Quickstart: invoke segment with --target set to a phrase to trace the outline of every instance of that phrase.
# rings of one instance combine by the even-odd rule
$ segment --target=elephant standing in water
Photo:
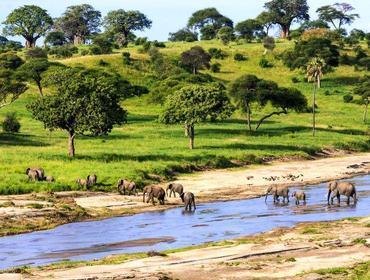
[[[331,204],[333,204],[333,201],[336,196],[338,203],[338,205],[340,205],[340,196],[343,195],[347,197],[347,205],[351,204],[350,203],[351,196],[356,204],[357,200],[357,195],[355,185],[353,184],[354,183],[333,181],[328,184],[328,192],[327,199],[328,205],[330,204],[329,200],[331,200]]]
[[[267,200],[267,198],[269,194],[273,195],[274,203],[279,202],[279,196],[282,196],[283,198],[283,203],[285,203],[285,199],[287,199],[288,204],[289,202],[289,188],[286,186],[279,186],[273,185],[267,188],[269,189],[266,190],[265,199],[265,203]]]
[[[148,194],[148,198],[146,202],[149,203],[151,200],[154,206],[154,203],[155,205],[154,198],[157,198],[160,204],[164,206],[164,202],[166,194],[163,188],[156,186],[146,186],[143,190],[143,202],[145,202],[145,198],[146,194]]]
[[[294,191],[292,195],[292,197],[294,197],[296,201],[295,202],[296,205],[299,205],[301,200],[305,206],[306,202],[306,196],[305,192],[301,191]]]
[[[166,191],[167,196],[171,197],[173,192],[174,197],[176,197],[176,193],[178,193],[181,197],[181,193],[182,194],[184,189],[183,186],[183,185],[176,183],[172,183],[167,186]],[[169,194],[168,196],[168,191],[170,191]]]
[[[184,203],[185,207],[185,211],[192,211],[192,206],[196,211],[195,198],[194,194],[190,192],[186,192],[181,194],[180,197]]]

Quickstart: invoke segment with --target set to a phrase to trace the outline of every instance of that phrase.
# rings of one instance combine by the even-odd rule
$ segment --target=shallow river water
[[[60,226],[54,229],[0,238],[0,269],[23,265],[40,265],[65,260],[91,260],[113,254],[166,250],[233,238],[267,231],[277,227],[290,227],[300,222],[336,220],[349,217],[370,215],[370,174],[348,180],[356,184],[359,200],[356,206],[352,205],[346,206],[343,196],[340,208],[339,206],[326,206],[326,184],[322,184],[304,187],[307,195],[307,205],[296,206],[292,198],[289,205],[274,205],[270,196],[266,204],[263,198],[202,204],[197,206],[195,213],[185,213],[182,208],[171,209],[166,211],[145,213],[131,216],[112,218],[100,221],[73,223]],[[291,192],[297,188],[291,188]]]

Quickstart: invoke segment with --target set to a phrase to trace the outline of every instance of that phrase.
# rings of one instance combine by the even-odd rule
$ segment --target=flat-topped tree
[[[3,24],[5,25],[4,30],[4,34],[12,36],[22,36],[26,41],[26,48],[32,48],[36,46],[36,41],[41,37],[45,35],[48,30],[52,27],[53,23],[52,18],[48,15],[47,11],[37,6],[33,5],[26,5],[12,11],[7,17]]]
[[[121,91],[124,83],[118,75],[111,75],[105,72],[97,70],[86,70],[68,68],[58,69],[49,74],[47,78],[47,83],[55,92],[55,93],[36,100],[27,107],[32,113],[34,118],[44,123],[45,128],[52,130],[57,129],[68,131],[68,136],[69,156],[74,158],[75,154],[74,140],[76,135],[85,135],[96,136],[108,134],[116,124],[123,124],[126,120],[126,112],[119,104],[120,99],[123,95]]]
[[[349,25],[353,23],[356,18],[360,18],[358,14],[351,13],[354,9],[354,7],[349,4],[345,3],[337,3],[333,5],[326,5],[319,8],[315,11],[319,14],[319,19],[328,23],[331,23],[336,30],[341,30],[344,24],[345,25]]]
[[[152,24],[152,21],[148,19],[146,15],[145,15],[139,11],[126,11],[122,9],[118,9],[120,10],[110,11],[104,19],[104,25],[107,32],[115,37],[118,44],[122,47],[127,47],[129,40],[129,36],[132,32],[137,31],[143,31],[144,29],[151,28]]]
[[[223,90],[219,87],[207,85],[208,86],[195,86],[187,86],[177,91],[169,96],[166,101],[163,113],[160,117],[160,122],[167,124],[181,124],[185,126],[187,130],[187,134],[189,138],[189,148],[194,149],[194,143],[195,133],[194,129],[196,124],[206,121],[208,118],[213,120],[220,119],[224,119],[230,116],[233,112],[233,108],[230,103],[229,100]]]
[[[281,31],[281,38],[287,38],[289,34],[291,26],[293,22],[298,22],[306,20],[309,20],[309,7],[306,0],[273,0],[265,3],[265,7],[267,14],[265,14],[265,18],[268,18],[271,23],[280,25]],[[268,13],[269,17],[266,17]]]

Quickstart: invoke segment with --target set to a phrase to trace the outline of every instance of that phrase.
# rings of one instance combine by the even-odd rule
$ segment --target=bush
[[[259,62],[259,66],[262,68],[272,68],[274,65],[271,63],[265,58],[261,58]]]
[[[88,55],[89,53],[89,51],[85,49],[81,50],[81,55],[84,56]]]
[[[294,83],[299,83],[300,82],[299,78],[295,77],[292,77],[291,81]]]
[[[237,61],[246,61],[247,59],[244,55],[240,53],[236,53],[234,56],[234,60]]]
[[[125,65],[130,65],[131,63],[131,54],[128,52],[124,52],[122,53],[123,63]]]
[[[110,64],[102,59],[101,58],[98,62],[99,67],[100,66],[103,66],[104,67],[109,65]]]
[[[227,56],[225,52],[224,52],[220,49],[214,48],[210,48],[208,51],[209,55],[210,53],[211,58],[218,59],[223,59]]]
[[[149,40],[145,37],[140,37],[135,40],[135,45],[137,46],[142,45],[148,41]]]
[[[97,45],[91,45],[89,49],[90,49],[90,54],[93,55],[98,55],[103,54],[103,50]]]
[[[9,133],[18,133],[20,129],[21,126],[17,118],[15,113],[8,113],[5,118],[2,124],[3,131]]]
[[[78,53],[78,48],[74,46],[70,45],[64,45],[62,46],[57,46],[50,48],[49,53],[50,55],[54,55],[58,58],[66,58],[71,57],[74,55],[72,54]]]
[[[104,36],[102,35],[97,35],[99,36],[95,36],[92,41],[94,46],[98,46],[100,49],[100,54],[107,54],[112,53],[113,44]],[[96,49],[97,51],[97,48]]]
[[[351,95],[349,94],[347,94],[343,96],[343,100],[345,103],[349,103],[353,101],[354,97]]]
[[[156,40],[152,42],[152,44],[154,47],[161,48],[165,48],[166,47],[165,43],[157,41],[158,40]]]
[[[210,70],[214,73],[218,73],[220,72],[221,64],[219,63],[215,63],[210,66]]]
[[[41,48],[37,47],[36,48],[28,49],[25,54],[26,60],[38,58],[47,58],[47,52]]]

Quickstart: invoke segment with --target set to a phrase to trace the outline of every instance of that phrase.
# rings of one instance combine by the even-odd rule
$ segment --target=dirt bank
[[[208,171],[180,177],[177,182],[182,183],[186,190],[194,192],[198,202],[207,202],[220,200],[241,199],[257,197],[263,194],[266,187],[271,184],[282,184],[291,186],[311,184],[326,181],[351,177],[370,172],[370,153],[337,156],[312,160],[280,162],[276,161],[262,165],[254,165],[239,169],[221,170]],[[143,203],[141,196],[122,196],[112,193],[70,192],[60,192],[62,193],[0,196],[0,236],[50,228],[62,224],[75,221],[98,219],[121,215],[128,215],[148,211],[155,211],[180,206],[182,201],[178,198],[168,198],[166,205],[162,206]]]

